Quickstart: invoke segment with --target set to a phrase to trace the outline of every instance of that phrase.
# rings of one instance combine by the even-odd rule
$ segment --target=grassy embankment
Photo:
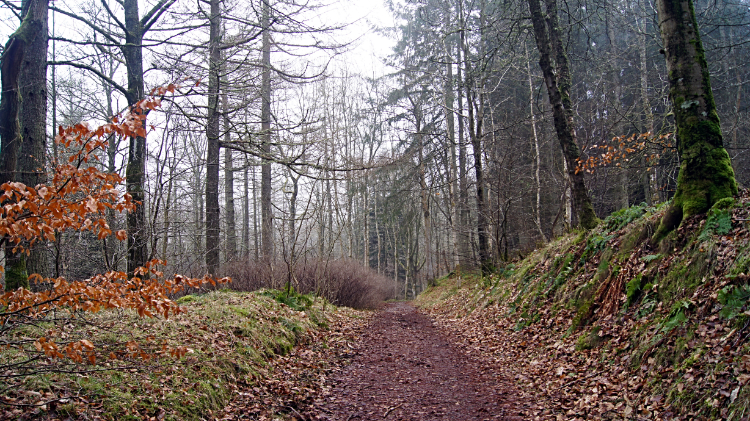
[[[254,293],[220,291],[198,296],[189,295],[178,300],[188,311],[169,319],[141,318],[128,312],[103,312],[87,315],[76,325],[57,326],[53,321],[41,321],[36,327],[6,334],[8,339],[48,337],[60,343],[83,334],[100,349],[133,341],[139,343],[147,354],[166,343],[173,347],[186,346],[190,349],[182,358],[164,357],[146,360],[139,358],[108,360],[99,358],[96,365],[79,364],[44,358],[30,367],[38,373],[10,379],[15,385],[5,391],[3,398],[17,406],[0,405],[0,419],[95,419],[139,420],[143,419],[190,420],[220,418],[238,410],[246,415],[293,411],[296,404],[307,399],[320,388],[328,367],[325,360],[340,355],[365,320],[367,313],[332,306],[323,300],[297,294],[290,295],[267,290]],[[7,366],[13,361],[35,356],[11,348],[0,351],[0,362]]]
[[[637,206],[616,212],[590,232],[575,232],[558,239],[488,278],[452,274],[420,296],[417,303],[436,317],[439,323],[472,351],[514,378],[523,390],[537,391],[546,406],[545,419],[747,419],[750,414],[750,305],[750,232],[750,195],[746,190],[740,199],[720,201],[708,214],[691,218],[657,245],[648,243],[666,207]]]

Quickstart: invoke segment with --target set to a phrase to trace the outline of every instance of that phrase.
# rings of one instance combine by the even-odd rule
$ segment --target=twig
[[[402,403],[399,404],[391,407],[384,413],[383,417],[384,419],[387,418],[390,413],[404,404]]]
[[[304,420],[306,418],[303,416],[296,410],[292,407],[288,406],[283,406],[286,408],[290,410],[296,414],[300,419],[300,420]]]

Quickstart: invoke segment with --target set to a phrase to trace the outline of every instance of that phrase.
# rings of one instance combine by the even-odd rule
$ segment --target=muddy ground
[[[419,313],[410,303],[389,303],[375,318],[362,337],[351,363],[330,381],[330,388],[304,411],[307,419],[339,421],[364,420],[526,420],[535,411],[534,402],[522,401],[513,383],[489,367],[467,355],[434,327],[430,319]]]

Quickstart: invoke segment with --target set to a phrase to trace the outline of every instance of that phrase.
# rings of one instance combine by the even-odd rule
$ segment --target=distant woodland
[[[14,32],[2,51],[3,97],[0,112],[3,125],[0,179],[35,186],[51,181],[54,166],[74,155],[70,148],[53,140],[61,127],[86,122],[91,130],[135,111],[144,129],[111,134],[84,165],[123,178],[119,191],[130,195],[134,204],[128,213],[108,208],[104,219],[111,232],[123,232],[122,241],[65,225],[55,237],[34,242],[27,257],[6,247],[6,270],[46,277],[87,278],[111,269],[132,273],[151,259],[165,260],[167,274],[233,276],[235,282],[271,286],[298,284],[297,269],[347,259],[390,279],[390,295],[414,297],[434,278],[458,270],[494,269],[562,233],[634,204],[666,202],[675,194],[680,163],[669,80],[654,1],[460,0],[386,1],[398,25],[370,30],[395,42],[384,57],[385,75],[359,74],[341,58],[355,56],[359,41],[345,38],[346,29],[367,22],[327,19],[328,4],[293,0],[153,0],[93,1],[0,0],[4,27]],[[750,3],[744,0],[695,0],[694,5],[725,146],[740,187],[750,182]],[[572,142],[562,149],[547,78],[556,78]],[[135,110],[147,98],[153,107]]]

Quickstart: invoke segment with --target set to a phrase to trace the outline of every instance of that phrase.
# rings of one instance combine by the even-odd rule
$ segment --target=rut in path
[[[406,302],[390,304],[381,311],[363,336],[361,344],[351,364],[335,377],[332,390],[316,402],[310,413],[312,419],[338,421],[367,420],[522,420],[528,408],[526,404],[516,401],[513,384],[493,374],[491,370],[458,350],[433,326],[431,321]]]

